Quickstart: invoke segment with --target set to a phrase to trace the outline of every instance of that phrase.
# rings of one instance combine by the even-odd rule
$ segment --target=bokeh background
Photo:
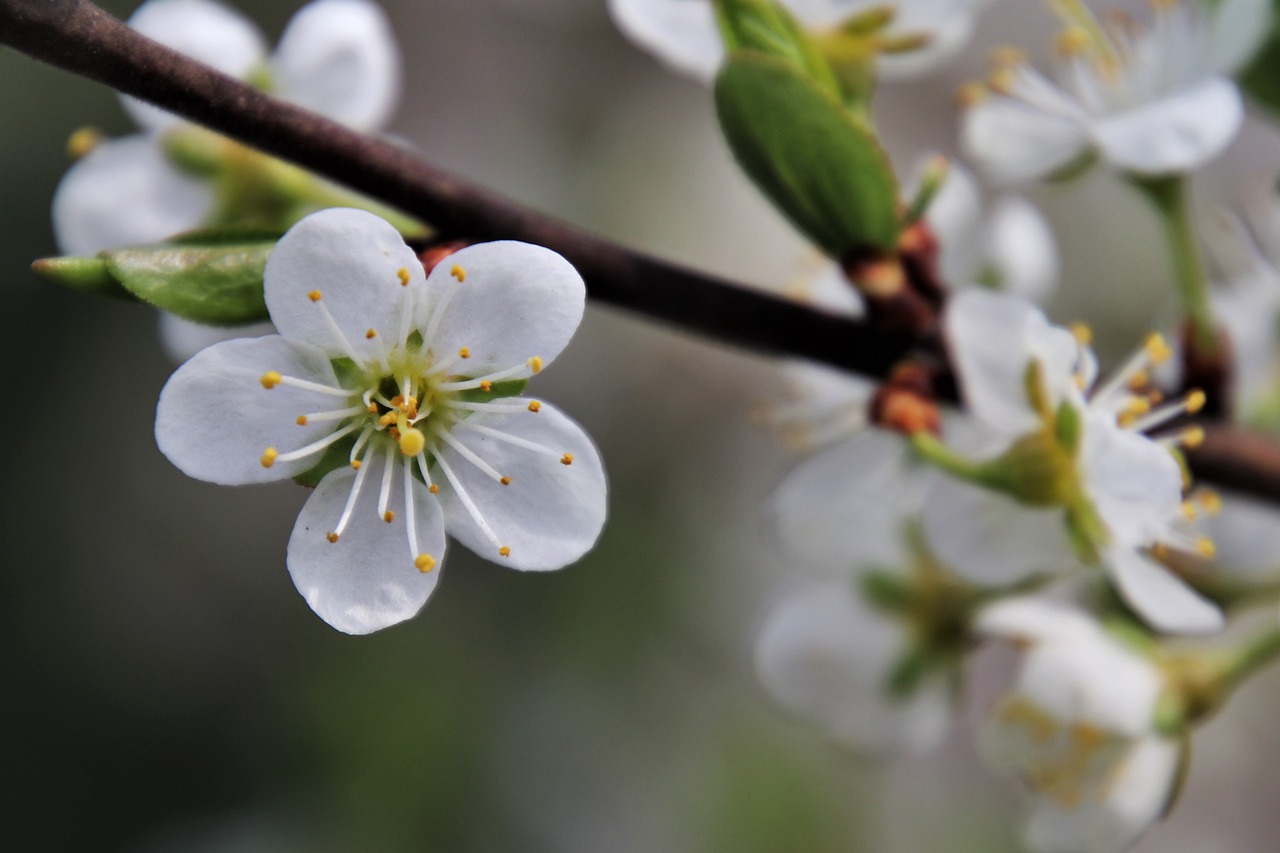
[[[984,770],[971,745],[985,699],[1009,662],[987,654],[975,666],[966,716],[943,749],[879,765],[843,753],[775,710],[752,679],[752,632],[769,605],[802,569],[771,537],[764,504],[791,460],[748,416],[780,388],[771,359],[715,346],[610,309],[591,308],[577,340],[538,380],[539,392],[579,420],[601,445],[611,480],[611,517],[597,551],[559,574],[523,576],[453,549],[437,592],[418,619],[367,638],[340,636],[314,616],[293,589],[282,559],[304,491],[290,485],[229,490],[183,478],[153,446],[155,398],[172,368],[158,345],[155,314],[140,306],[95,301],[38,283],[27,265],[54,250],[47,214],[71,131],[89,124],[115,135],[131,129],[111,92],[0,48],[0,664],[0,846],[10,850],[229,851],[999,851],[1016,849],[1018,789]],[[636,247],[768,288],[791,281],[804,248],[736,173],[716,131],[707,90],[667,73],[615,33],[600,0],[384,1],[405,53],[405,96],[394,130],[439,166]],[[1141,851],[1271,851],[1280,828],[1279,675],[1267,673],[1196,739],[1196,762],[1178,812],[1143,841]],[[1148,325],[1167,292],[1160,238],[1138,199],[1103,176],[1036,196],[1060,230],[1066,276],[1055,314],[1092,320],[1111,359]],[[1012,39],[1043,55],[1052,23],[1036,2],[1000,0],[974,48],[947,79],[884,88],[879,113],[895,159],[906,167],[923,149],[955,150],[955,84],[982,71],[984,49]],[[1202,197],[1223,196],[1280,171],[1280,144],[1259,124],[1201,182]],[[274,39],[297,3],[241,3]],[[134,2],[102,3],[124,17]]]

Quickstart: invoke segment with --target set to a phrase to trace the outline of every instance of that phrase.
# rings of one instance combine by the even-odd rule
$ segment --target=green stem
[[[946,472],[966,481],[979,483],[983,481],[985,470],[983,463],[968,459],[957,454],[935,436],[927,431],[917,431],[910,436],[911,445],[916,454],[922,459]]]
[[[1171,250],[1179,296],[1188,319],[1195,344],[1204,355],[1218,352],[1219,343],[1208,292],[1208,284],[1192,220],[1186,178],[1176,174],[1156,177],[1130,176],[1133,183],[1157,209]]]
[[[1250,675],[1276,658],[1280,656],[1280,627],[1274,627],[1255,637],[1245,645],[1234,650],[1227,659],[1222,674],[1222,683],[1224,692],[1233,688]]]

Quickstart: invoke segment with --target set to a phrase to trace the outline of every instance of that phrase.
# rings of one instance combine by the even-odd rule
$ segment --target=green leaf
[[[127,248],[100,253],[108,271],[126,290],[144,301],[183,318],[211,325],[237,325],[262,320],[268,317],[263,295],[263,272],[267,258],[275,245],[275,240],[218,244],[195,243]]]
[[[739,164],[769,199],[798,229],[837,259],[872,247],[885,250],[892,248],[899,232],[898,189],[892,168],[874,133],[856,119],[831,95],[816,86],[787,62],[754,51],[732,53],[716,79],[715,97],[722,130]]]
[[[840,88],[833,71],[817,44],[782,6],[772,0],[715,0],[716,16],[728,54],[746,50],[778,58],[792,65],[819,88],[834,96],[839,96]]]
[[[1274,114],[1280,115],[1280,2],[1273,3],[1274,15],[1271,31],[1252,60],[1239,74],[1239,81],[1244,89],[1254,100],[1268,109]]]
[[[105,261],[98,257],[56,257],[37,260],[32,265],[32,270],[46,280],[79,292],[134,302],[137,298],[122,286],[108,271]]]

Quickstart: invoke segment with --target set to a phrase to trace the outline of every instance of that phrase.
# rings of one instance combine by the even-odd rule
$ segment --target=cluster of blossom
[[[1233,77],[1270,27],[1266,0],[1160,0],[1145,21],[1099,18],[1079,0],[1049,0],[1062,22],[1057,82],[1038,73],[1017,49],[998,50],[989,80],[962,88],[961,149],[1002,192],[984,214],[979,179],[937,157],[921,166],[893,247],[833,259],[795,294],[827,310],[904,323],[935,348],[876,383],[804,363],[785,367],[797,397],[768,413],[780,432],[809,452],[772,495],[772,515],[781,539],[809,562],[830,569],[774,608],[757,639],[758,675],[781,704],[838,739],[877,752],[933,746],[951,728],[971,652],[990,639],[1024,649],[1021,670],[993,710],[984,740],[992,762],[1025,778],[1036,797],[1027,837],[1035,850],[1123,850],[1168,809],[1186,766],[1188,737],[1242,678],[1280,651],[1280,626],[1214,654],[1165,642],[1166,635],[1218,633],[1231,607],[1256,599],[1246,583],[1228,583],[1232,569],[1280,562],[1272,515],[1255,503],[1195,487],[1180,453],[1205,435],[1192,419],[1211,399],[1196,383],[1217,377],[1213,403],[1252,423],[1274,425],[1279,398],[1275,332],[1280,305],[1280,213],[1271,195],[1203,223],[1208,264],[1201,262],[1184,190],[1185,177],[1221,153],[1239,132],[1245,105]],[[343,632],[364,634],[413,617],[435,589],[448,534],[485,558],[520,570],[557,570],[590,550],[604,525],[606,485],[600,457],[581,427],[544,401],[524,396],[525,383],[563,351],[582,317],[586,289],[576,270],[551,250],[516,242],[410,249],[417,223],[389,222],[334,186],[130,99],[124,101],[144,132],[121,140],[77,139],[82,155],[53,200],[58,241],[70,256],[165,240],[190,229],[260,228],[280,236],[260,277],[270,323],[226,331],[165,317],[166,338],[183,363],[160,394],[155,433],[162,452],[187,475],[225,485],[293,479],[314,488],[295,526],[285,561],[298,590],[319,617]],[[849,94],[852,133],[874,135],[862,102],[877,76],[901,79],[938,71],[964,49],[990,0],[610,0],[618,26],[677,70],[709,81],[744,40],[779,51]],[[1114,372],[1100,373],[1087,327],[1053,325],[1037,305],[1055,291],[1060,263],[1049,226],[1009,185],[1066,177],[1103,162],[1153,202],[1172,244],[1184,325],[1171,339],[1153,333]],[[368,0],[316,0],[297,14],[271,57],[254,26],[214,0],[150,0],[130,20],[142,33],[357,129],[378,130],[389,116],[400,88],[396,50],[380,10]],[[727,34],[743,8],[755,28],[736,43]],[[753,65],[792,86],[791,65]],[[949,388],[963,406],[943,415],[939,402]]]
[[[1055,288],[1059,263],[1048,227],[1029,203],[1010,197],[982,218],[975,180],[953,165],[922,221],[937,249],[936,272],[948,285],[936,321],[964,411],[940,416],[919,365],[906,364],[881,385],[805,363],[785,367],[793,398],[769,408],[765,419],[807,454],[775,490],[770,511],[782,543],[819,570],[796,580],[762,625],[755,652],[758,676],[781,705],[839,741],[873,753],[928,749],[947,733],[961,699],[964,664],[985,640],[1006,641],[1025,651],[1017,677],[993,709],[982,742],[992,764],[1021,776],[1035,797],[1026,843],[1042,851],[1121,851],[1169,809],[1186,767],[1188,735],[1246,672],[1275,653],[1275,628],[1219,657],[1164,642],[1166,635],[1214,635],[1240,600],[1224,592],[1245,570],[1280,565],[1275,514],[1245,499],[1192,485],[1180,451],[1204,440],[1194,420],[1207,398],[1179,368],[1218,345],[1231,348],[1225,388],[1239,416],[1263,423],[1275,395],[1277,310],[1280,306],[1280,212],[1272,195],[1202,224],[1213,287],[1202,270],[1181,269],[1186,329],[1170,339],[1154,333],[1110,375],[1100,378],[1087,326],[1054,326],[1036,305]],[[1153,2],[1149,21],[1098,17],[1077,0],[1046,3],[1062,19],[1057,80],[1043,76],[1013,47],[996,51],[989,80],[961,87],[960,148],[997,187],[1063,178],[1101,162],[1150,197],[1167,222],[1188,224],[1166,193],[1226,148],[1243,123],[1243,98],[1232,78],[1269,28],[1270,4],[1246,0]],[[900,0],[874,29],[879,3],[787,0],[781,4],[820,39],[876,31],[886,79],[935,71],[961,48],[988,3]],[[724,57],[725,3],[673,0],[611,0],[619,28],[675,69],[709,80]],[[864,315],[880,291],[845,257],[801,284],[796,295],[829,310]]]

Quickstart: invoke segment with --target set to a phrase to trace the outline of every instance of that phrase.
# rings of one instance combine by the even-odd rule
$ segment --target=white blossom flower
[[[1014,181],[1041,179],[1068,168],[1094,153],[1120,170],[1141,175],[1159,175],[1191,171],[1219,154],[1235,136],[1243,119],[1243,98],[1229,74],[1246,61],[1269,30],[1270,5],[1262,0],[1226,0],[1213,4],[1180,0],[1152,4],[1154,19],[1148,28],[1100,24],[1080,0],[1066,0],[1052,5],[1068,24],[1057,42],[1062,61],[1058,84],[1034,70],[1018,50],[998,50],[987,88],[968,87],[962,137],[967,153],[996,179]]]
[[[426,276],[420,263],[392,226],[368,212],[334,208],[306,218],[284,236],[267,262],[265,298],[279,335],[222,342],[202,351],[178,370],[161,392],[156,427],[158,447],[189,476],[226,485],[294,478],[341,454],[307,502],[290,538],[287,561],[294,582],[311,607],[329,624],[347,633],[365,634],[409,618],[422,607],[435,585],[446,532],[485,558],[522,570],[553,570],[576,560],[594,544],[605,517],[605,480],[598,454],[583,430],[546,402],[512,395],[510,383],[531,377],[560,353],[580,321],[586,297],[582,280],[568,263],[550,250],[515,242],[484,243],[457,251]]]
[[[976,16],[990,0],[800,0],[780,0],[802,25],[820,30],[833,28],[851,17],[882,7],[893,8],[892,37],[904,39],[922,38],[924,44],[916,50],[880,55],[879,72],[887,78],[910,78],[927,74],[955,56],[970,41]],[[625,35],[678,72],[706,82],[715,76],[725,53],[710,0],[609,0],[609,9],[616,24]]]
[[[380,129],[390,117],[399,96],[399,52],[384,14],[372,0],[314,0],[292,18],[274,54],[268,57],[263,36],[249,20],[215,0],[149,0],[128,21],[139,32],[234,77],[262,83],[277,96],[364,131]],[[60,249],[66,254],[91,255],[108,248],[149,243],[203,225],[217,206],[217,187],[178,168],[164,150],[165,135],[185,125],[178,117],[127,97],[123,102],[145,133],[102,142],[69,170],[59,186],[53,201],[53,224]]]
[[[757,639],[755,659],[757,673],[764,687],[781,706],[837,741],[869,754],[926,750],[939,742],[949,727],[953,714],[955,688],[950,678],[940,673],[929,676],[900,694],[894,689],[894,677],[911,651],[911,625],[872,606],[846,581],[811,582],[778,603],[767,618]]]
[[[979,632],[1014,642],[1026,650],[1015,686],[999,701],[983,739],[990,762],[1018,774],[1033,790],[1034,804],[1026,836],[1030,848],[1041,853],[1117,853],[1126,849],[1163,814],[1176,787],[1182,746],[1156,729],[1156,709],[1165,685],[1154,663],[1114,639],[1085,613],[1037,599],[1004,599],[980,612],[976,625]]]
[[[1184,514],[1182,470],[1169,451],[1180,443],[1195,443],[1203,434],[1196,427],[1152,439],[1143,433],[1204,404],[1200,393],[1156,407],[1142,392],[1152,367],[1170,354],[1162,338],[1155,336],[1119,370],[1095,388],[1096,363],[1090,350],[1066,329],[1051,325],[1039,310],[1015,298],[983,291],[964,291],[951,299],[944,321],[948,347],[968,411],[986,436],[987,449],[968,477],[938,477],[925,499],[923,520],[931,546],[948,567],[983,583],[1007,584],[1085,563],[1104,566],[1125,601],[1156,629],[1172,632],[1207,632],[1222,627],[1222,612],[1149,555],[1168,548],[1195,553],[1211,554],[1211,542],[1182,534],[1176,523]]]

